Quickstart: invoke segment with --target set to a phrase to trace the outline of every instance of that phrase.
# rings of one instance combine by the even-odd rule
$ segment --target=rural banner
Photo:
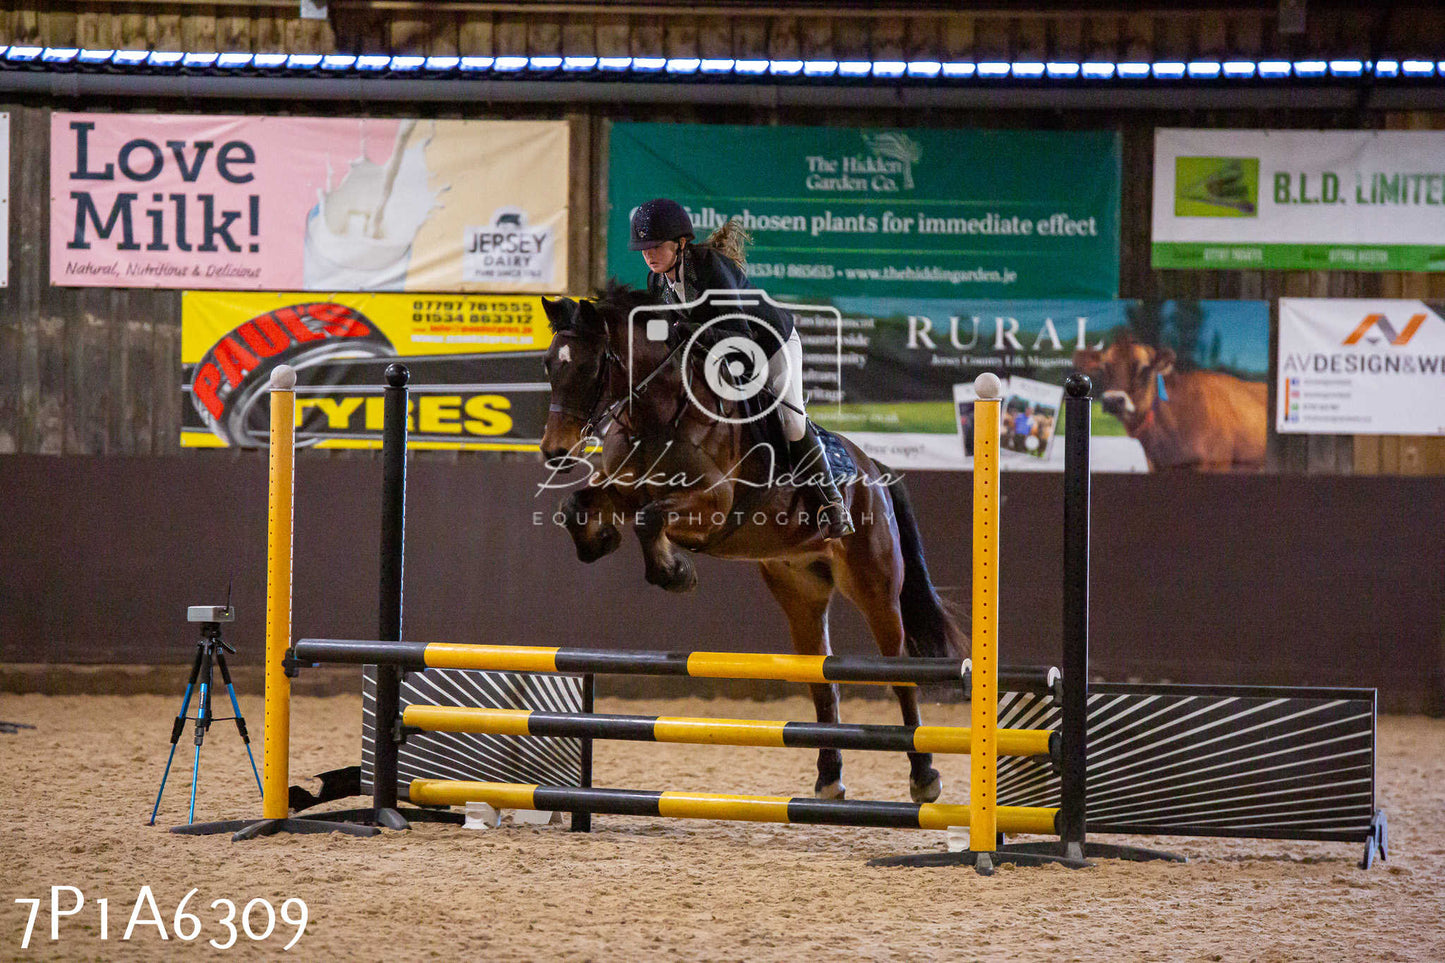
[[[1087,372],[1094,381],[1092,465],[1098,471],[1204,470],[1251,471],[1263,466],[1268,413],[1269,314],[1267,301],[970,301],[839,298],[832,302],[842,315],[841,323],[820,314],[797,312],[805,350],[805,384],[810,395],[809,413],[821,424],[849,435],[874,457],[897,469],[971,469],[973,378],[987,370],[999,375],[1005,386],[1001,466],[1006,470],[1062,470],[1062,383],[1072,370]]]
[[[549,391],[541,363],[551,337],[539,296],[525,296],[185,292],[182,299],[182,447],[266,447],[269,434],[268,385],[271,371],[282,362],[297,368],[297,441],[301,445],[331,448],[380,447],[384,372],[391,362],[405,362],[411,373],[410,442],[411,447],[495,450],[536,450],[547,415]]]
[[[565,290],[567,271],[568,128],[564,122],[56,113],[51,120],[51,280],[54,285],[207,289],[418,291],[557,292]]]
[[[1276,428],[1282,433],[1445,435],[1445,304],[1409,300],[1281,299],[1280,303]]]
[[[1445,142],[1445,131],[1320,131],[1159,129],[1155,137],[1152,267],[1190,269],[1281,269],[1377,271],[1445,271]]]
[[[654,197],[674,198],[688,210],[700,240],[733,216],[753,235],[748,267],[750,282],[774,295],[802,298],[861,296],[985,298],[1116,297],[1119,271],[1120,143],[1116,131],[1070,132],[702,125],[618,122],[610,128],[608,272],[620,280],[640,286],[647,274],[641,256],[627,250],[630,216],[638,205]]]

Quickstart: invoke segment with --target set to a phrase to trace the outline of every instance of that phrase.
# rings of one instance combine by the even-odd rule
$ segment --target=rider
[[[783,400],[777,407],[795,471],[806,465],[806,476],[816,483],[809,488],[820,529],[826,539],[842,538],[854,532],[852,521],[833,474],[820,438],[805,413],[802,389],[802,344],[789,312],[764,300],[752,309],[752,316],[772,331],[737,331],[754,338],[768,357],[768,387]],[[694,300],[709,290],[739,290],[752,288],[739,261],[709,244],[691,244],[695,236],[690,218],[683,207],[670,199],[653,199],[641,205],[632,215],[629,250],[640,251],[649,269],[647,284],[649,293],[661,302],[679,304]],[[725,312],[701,304],[690,313],[692,322],[705,322]]]

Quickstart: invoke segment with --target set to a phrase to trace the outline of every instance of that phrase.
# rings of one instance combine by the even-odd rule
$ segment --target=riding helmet
[[[675,201],[663,198],[646,201],[637,208],[631,219],[629,250],[640,251],[653,248],[663,243],[685,237],[690,239],[695,236],[692,223],[685,209]]]

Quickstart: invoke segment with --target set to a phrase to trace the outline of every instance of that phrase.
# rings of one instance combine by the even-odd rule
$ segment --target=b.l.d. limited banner
[[[382,430],[384,371],[391,362],[403,361],[411,371],[410,443],[413,447],[536,451],[545,424],[549,393],[541,362],[551,338],[539,296],[186,292],[183,296],[182,337],[182,447],[265,447],[269,440],[268,387],[271,370],[283,363],[297,368],[297,440],[302,445],[321,447],[379,447]]]
[[[1207,269],[1289,269],[1369,271],[1445,271],[1445,142],[1445,131],[1372,131],[1161,129],[1155,135],[1152,259],[1154,268]]]
[[[425,120],[56,113],[51,120],[51,280],[56,285],[208,289],[552,292],[565,290],[567,270],[568,128],[564,122]]]
[[[646,273],[642,258],[627,249],[629,219],[638,205],[654,197],[672,197],[688,210],[700,241],[733,216],[752,234],[747,269],[751,282],[775,295],[808,299],[856,296],[999,298],[1077,297],[1110,298],[1117,294],[1119,267],[1120,144],[1117,132],[844,128],[615,122],[610,133],[608,272],[625,282],[640,284]]]

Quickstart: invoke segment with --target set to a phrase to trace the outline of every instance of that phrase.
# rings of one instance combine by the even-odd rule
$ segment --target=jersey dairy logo
[[[509,281],[524,284],[548,283],[552,280],[556,232],[552,226],[528,226],[526,212],[516,208],[503,208],[496,211],[489,226],[468,228],[464,237],[463,258],[463,277],[465,281],[499,282]]]

